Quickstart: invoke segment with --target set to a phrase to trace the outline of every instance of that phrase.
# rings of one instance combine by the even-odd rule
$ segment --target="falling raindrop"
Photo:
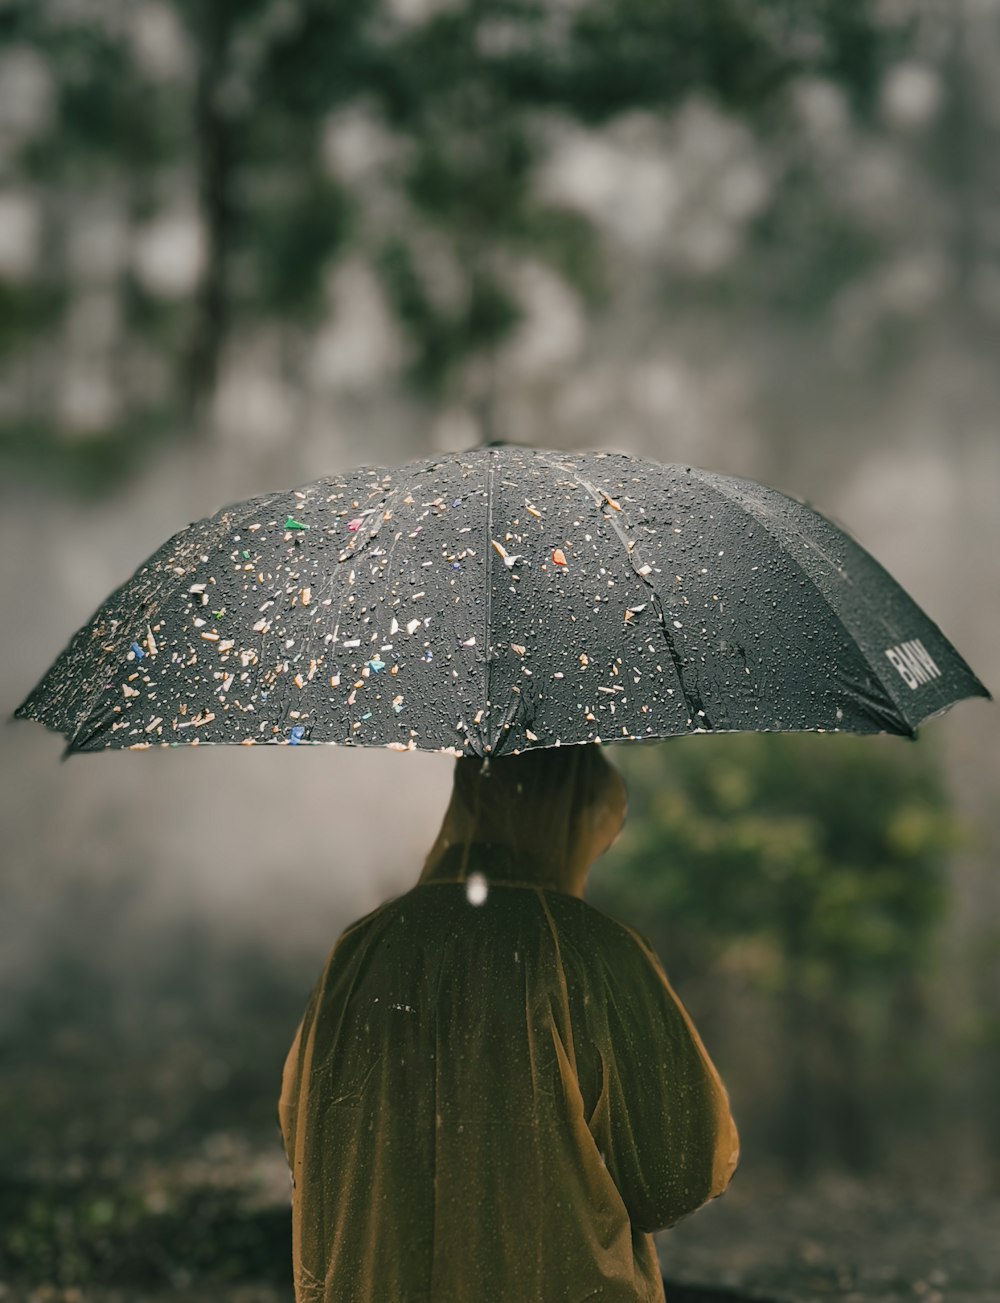
[[[472,873],[466,883],[466,895],[469,903],[475,906],[480,906],[485,903],[489,890],[486,878],[480,873]]]

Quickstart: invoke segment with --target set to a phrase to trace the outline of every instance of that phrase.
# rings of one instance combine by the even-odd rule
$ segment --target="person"
[[[726,1094],[705,1049],[652,951],[639,935],[585,903],[581,894],[590,864],[615,840],[625,818],[625,785],[596,744],[548,749],[502,759],[460,758],[445,819],[416,886],[349,927],[337,942],[309,1004],[285,1064],[278,1115],[293,1179],[293,1257],[297,1303],[553,1303],[557,1300],[664,1300],[652,1231],[674,1223],[726,1189],[739,1149]]]

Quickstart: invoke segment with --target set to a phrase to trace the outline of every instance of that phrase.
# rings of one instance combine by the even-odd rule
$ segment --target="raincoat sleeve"
[[[303,1093],[308,1087],[313,1038],[313,1030],[326,979],[338,947],[334,947],[318,983],[312,992],[284,1063],[278,1107],[278,1119],[284,1148],[294,1184],[297,1179],[297,1150],[296,1141],[300,1109]]]
[[[309,1089],[314,1043],[314,1031],[331,969],[343,947],[350,947],[352,939],[364,935],[364,926],[373,915],[359,920],[344,932],[338,940],[310,997],[284,1064],[278,1108],[278,1120],[287,1159],[292,1172],[293,1183],[297,1183],[301,1161],[301,1155],[297,1146],[298,1124],[300,1111],[305,1112],[303,1101]]]
[[[294,1168],[294,1148],[301,1078],[301,1054],[304,1026],[304,1020],[299,1026],[284,1064],[278,1108],[278,1120],[285,1152],[290,1168]]]
[[[653,951],[639,936],[623,928],[631,952],[626,963],[624,955],[609,956],[617,961],[604,969],[608,1015],[606,1038],[592,1038],[588,1047],[593,1059],[588,1074],[598,1087],[590,1116],[590,1127],[636,1229],[649,1232],[670,1226],[725,1190],[738,1162],[738,1140],[725,1089],[687,1013],[673,991]]]

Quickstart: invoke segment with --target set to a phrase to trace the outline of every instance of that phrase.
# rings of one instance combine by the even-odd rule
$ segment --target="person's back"
[[[468,842],[446,846],[421,885],[355,924],[342,936],[318,985],[286,1064],[281,1106],[282,1128],[295,1182],[294,1253],[298,1302],[434,1301],[625,1300],[663,1299],[650,1230],[672,1223],[724,1188],[736,1161],[736,1139],[719,1079],[650,951],[634,934],[568,893],[537,883],[553,873],[509,849]]]

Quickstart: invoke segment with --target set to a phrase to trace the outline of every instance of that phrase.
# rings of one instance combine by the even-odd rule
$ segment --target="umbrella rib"
[[[485,658],[484,675],[484,703],[488,719],[492,708],[491,685],[493,652],[492,631],[492,604],[493,582],[492,547],[494,508],[495,478],[497,449],[487,449],[486,504],[486,534],[484,549],[486,587],[484,606],[485,610],[483,653]],[[492,751],[493,746],[491,741],[483,748],[488,752]]]
[[[714,725],[708,715],[700,693],[684,671],[684,662],[666,625],[661,599],[648,575],[644,574],[636,556],[637,544],[613,515],[604,509],[613,498],[581,475],[578,470],[561,462],[553,462],[543,454],[540,459],[554,469],[560,469],[573,477],[579,486],[589,493],[598,507],[600,516],[607,522],[623,546],[629,563],[634,573],[649,591],[651,604],[656,615],[658,625],[676,674],[678,683],[693,724],[700,720],[696,727],[710,731]]]

